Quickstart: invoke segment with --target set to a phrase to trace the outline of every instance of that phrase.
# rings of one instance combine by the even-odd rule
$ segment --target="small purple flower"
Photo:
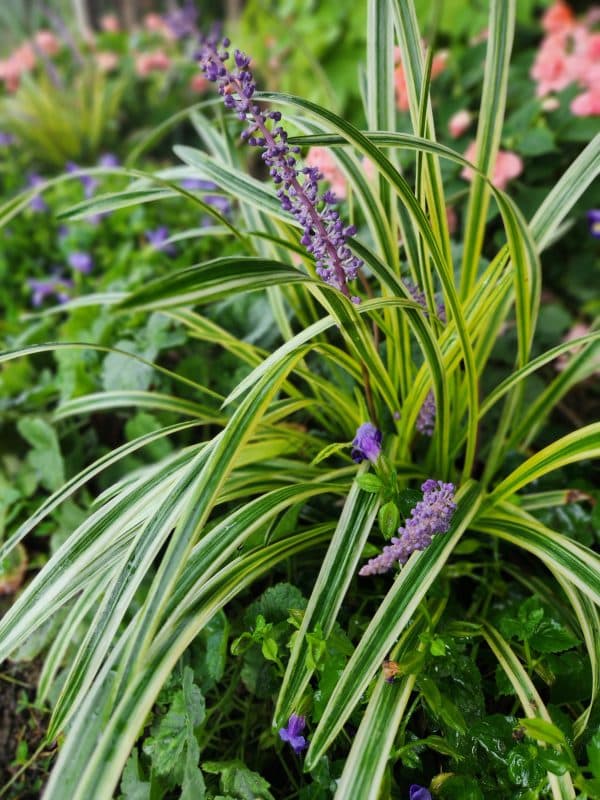
[[[93,267],[93,260],[90,254],[86,252],[77,251],[68,255],[68,262],[71,268],[78,272],[85,274],[89,274]]]
[[[101,155],[98,161],[98,166],[109,168],[117,167],[121,164],[118,158],[115,154],[109,152]]]
[[[351,452],[351,458],[357,463],[361,463],[365,458],[375,464],[381,452],[382,434],[372,423],[368,422],[363,424],[357,429],[355,437],[352,443],[354,448]]]
[[[0,147],[6,147],[12,145],[15,141],[15,137],[11,134],[6,132],[0,131]]]
[[[277,195],[284,211],[291,213],[301,225],[303,233],[300,241],[313,256],[316,263],[316,272],[325,282],[337,289],[354,302],[360,302],[359,298],[351,296],[348,283],[356,278],[363,261],[352,253],[347,240],[356,233],[354,226],[346,226],[335,207],[336,199],[331,191],[319,192],[319,183],[324,177],[317,167],[302,167],[298,161],[299,147],[288,145],[288,134],[280,124],[281,115],[279,111],[263,111],[253,98],[257,88],[250,67],[250,57],[238,50],[233,52],[234,66],[231,70],[225,64],[230,58],[228,38],[219,43],[214,36],[206,39],[198,56],[201,68],[208,80],[216,82],[225,106],[236,113],[239,119],[248,123],[241,140],[262,149],[262,158],[278,190]]]
[[[67,290],[73,286],[72,281],[55,276],[47,279],[31,279],[27,280],[27,284],[32,292],[31,302],[34,307],[40,307],[46,299],[52,296],[56,297],[60,303],[67,302],[70,298]]]
[[[85,198],[88,199],[92,197],[98,185],[98,180],[92,176],[88,175],[79,175],[79,179],[84,189]],[[84,168],[74,162],[70,161],[66,165],[66,171],[69,173],[74,173],[84,169]]]
[[[591,235],[595,238],[600,238],[600,209],[592,209],[587,212],[587,217],[590,231]]]
[[[42,212],[47,211],[48,207],[42,196],[38,194],[29,201],[29,206],[32,211],[37,212]],[[35,173],[30,173],[27,179],[27,186],[34,189],[44,184],[45,182],[44,178]]]
[[[424,435],[431,437],[433,434],[435,426],[436,414],[436,404],[433,392],[430,390],[419,412],[416,424],[417,430]]]
[[[301,735],[306,725],[306,721],[304,716],[292,714],[289,719],[287,726],[279,730],[279,735],[283,742],[287,742],[291,745],[296,754],[300,754],[308,745],[306,738]]]
[[[145,232],[145,236],[148,242],[154,249],[163,251],[166,255],[173,256],[176,252],[176,247],[172,244],[165,244],[167,239],[169,238],[169,229],[165,226],[160,226],[153,230],[149,230]]]
[[[371,559],[358,571],[361,576],[384,573],[391,569],[396,561],[404,565],[413,552],[425,550],[431,542],[434,535],[448,532],[456,507],[453,484],[429,479],[422,484],[423,499],[415,505],[411,512],[411,516],[406,520],[405,526],[398,529],[399,536],[392,538],[391,544],[383,548],[381,554]]]
[[[180,183],[181,188],[191,191],[214,191],[218,186],[212,181],[198,178],[183,178]]]
[[[194,3],[190,0],[186,0],[184,7],[176,8],[163,16],[164,19],[173,36],[177,39],[179,39],[196,34],[197,30],[196,24],[198,13]]]
[[[432,795],[427,788],[414,784],[410,786],[409,793],[409,800],[432,800]]]

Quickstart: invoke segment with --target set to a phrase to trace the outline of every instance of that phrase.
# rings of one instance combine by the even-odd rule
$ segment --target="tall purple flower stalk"
[[[424,402],[419,412],[416,424],[416,427],[419,432],[427,436],[433,436],[435,426],[436,414],[436,404],[433,392],[431,389],[426,397]]]
[[[383,548],[381,554],[368,561],[358,573],[362,576],[385,573],[392,568],[395,562],[404,565],[413,552],[425,550],[431,542],[434,535],[444,533],[448,531],[456,507],[453,484],[429,479],[422,484],[423,498],[413,509],[404,526],[398,529],[399,536],[392,538],[391,544]]]
[[[316,167],[300,167],[297,157],[300,149],[287,144],[287,133],[279,123],[281,119],[280,111],[265,112],[253,101],[256,85],[249,67],[251,59],[239,50],[234,51],[235,67],[231,70],[227,67],[229,40],[224,38],[220,44],[213,36],[205,40],[198,57],[201,68],[208,80],[215,82],[227,108],[236,111],[239,118],[249,126],[242,132],[242,139],[251,145],[263,148],[262,157],[278,190],[277,195],[284,210],[293,214],[303,228],[302,243],[315,258],[317,275],[357,303],[359,298],[351,296],[347,283],[356,278],[363,261],[352,254],[346,240],[356,232],[354,227],[345,225],[335,207],[336,197],[330,190],[319,194],[319,182],[324,177]]]

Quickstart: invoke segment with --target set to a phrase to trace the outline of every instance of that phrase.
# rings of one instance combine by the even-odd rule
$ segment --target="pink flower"
[[[541,22],[543,29],[549,33],[554,33],[563,31],[574,23],[574,15],[572,10],[568,4],[562,0],[556,0],[553,6],[550,7],[543,16]]]
[[[446,215],[448,230],[451,236],[455,233],[458,227],[458,219],[456,211],[453,206],[446,206]]]
[[[572,57],[567,52],[566,42],[567,38],[564,33],[557,33],[549,36],[544,39],[536,55],[530,74],[537,84],[536,95],[542,97],[552,92],[559,92],[568,86],[574,78],[573,63]]]
[[[135,63],[135,68],[138,75],[143,77],[155,71],[165,71],[171,66],[171,60],[167,54],[161,50],[157,50],[147,53],[141,53],[136,56]]]
[[[523,169],[523,163],[521,158],[514,152],[500,150],[497,155],[496,161],[491,179],[493,185],[502,190],[506,188],[507,183],[522,173]],[[476,150],[476,145],[473,140],[469,145],[464,155],[466,159],[473,162],[475,158]],[[467,180],[471,180],[473,175],[473,171],[470,167],[466,167],[461,171],[461,176]]]
[[[147,31],[160,34],[164,38],[168,40],[172,40],[175,38],[171,30],[161,15],[156,13],[149,13],[144,16],[143,24]]]
[[[454,138],[460,137],[469,127],[472,121],[472,117],[469,111],[465,109],[462,109],[454,114],[449,121],[448,126],[450,135]]]
[[[197,94],[203,94],[206,90],[210,84],[208,80],[200,73],[193,76],[192,77],[189,84],[191,91]]]
[[[97,65],[101,72],[107,73],[113,71],[118,65],[119,58],[117,53],[110,51],[99,51],[95,53],[94,58]]]
[[[102,16],[100,20],[100,26],[102,31],[112,33],[118,32],[120,29],[120,25],[118,17],[114,13],[110,13]]]
[[[311,147],[306,155],[305,162],[307,166],[314,167],[318,169],[323,175],[324,179],[330,184],[331,189],[339,199],[344,199],[347,194],[347,189],[345,176],[338,167],[330,151],[324,147]]]
[[[0,81],[4,81],[7,92],[15,92],[18,88],[21,75],[30,70],[35,66],[35,54],[31,43],[26,42],[18,48],[6,59],[0,62]]]
[[[394,72],[394,78],[396,98],[396,105],[399,111],[407,111],[409,108],[409,99],[404,70],[400,58],[400,51],[397,47],[394,52],[396,66]],[[445,69],[448,58],[448,51],[440,51],[434,55],[432,60],[431,75],[431,81]]]
[[[51,31],[42,29],[37,32],[34,37],[34,41],[37,47],[48,56],[54,56],[60,51],[60,43],[56,36]]]
[[[566,333],[562,340],[564,342],[568,342],[586,335],[591,332],[591,326],[578,322]],[[563,371],[568,365],[573,356],[581,350],[581,347],[574,347],[571,355],[563,354],[556,359],[554,366],[557,371]],[[600,353],[593,359],[592,363],[595,367],[593,375],[600,375]]]
[[[595,116],[600,115],[600,86],[583,93],[574,98],[570,105],[570,109],[573,114],[580,117]]]

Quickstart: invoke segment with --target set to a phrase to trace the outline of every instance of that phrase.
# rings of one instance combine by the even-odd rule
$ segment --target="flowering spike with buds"
[[[298,159],[299,148],[290,146],[287,141],[287,133],[280,124],[281,115],[279,111],[265,112],[253,99],[256,87],[250,67],[250,57],[236,49],[233,56],[235,66],[231,69],[226,64],[230,59],[229,40],[224,38],[220,44],[214,37],[209,37],[205,41],[198,55],[200,66],[208,80],[215,82],[227,108],[236,112],[239,119],[248,124],[241,138],[252,146],[262,147],[262,157],[278,190],[277,195],[284,210],[290,212],[303,227],[301,242],[315,258],[317,274],[326,282],[339,290],[357,304],[360,298],[351,297],[347,282],[356,279],[362,261],[351,253],[347,240],[356,233],[354,227],[345,225],[335,207],[336,197],[331,191],[319,192],[319,182],[324,177],[317,167],[301,166]]]
[[[351,452],[351,457],[356,463],[360,463],[364,460],[367,459],[373,463],[377,461],[381,452],[382,434],[372,423],[368,422],[363,424],[357,429],[355,437],[353,441],[353,449]]]
[[[424,550],[431,542],[434,535],[444,533],[448,531],[456,506],[454,495],[455,485],[429,479],[422,484],[423,498],[412,510],[410,518],[406,521],[405,526],[398,529],[399,536],[392,538],[390,545],[383,548],[381,554],[370,560],[358,573],[363,576],[384,573],[391,569],[397,560],[403,566],[413,552]]]

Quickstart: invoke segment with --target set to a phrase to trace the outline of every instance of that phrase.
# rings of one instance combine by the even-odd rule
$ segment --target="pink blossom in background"
[[[395,60],[394,81],[395,85],[396,103],[398,110],[406,112],[409,108],[409,98],[404,69],[400,59],[401,58],[399,48],[395,48],[394,54]],[[431,80],[435,79],[445,69],[448,59],[448,51],[440,51],[433,56],[431,70]]]
[[[561,31],[571,26],[575,20],[573,12],[569,5],[563,0],[557,0],[545,13],[542,18],[541,23],[544,30],[549,33],[553,33]]]
[[[591,326],[581,323],[576,323],[566,334],[561,341],[568,342],[586,335],[591,332]],[[581,350],[581,347],[577,347],[569,354],[562,354],[554,363],[556,371],[564,371],[575,354]],[[600,354],[597,354],[591,363],[595,366],[594,375],[600,375]]]
[[[453,206],[446,206],[446,217],[449,234],[452,235],[457,231],[458,227],[458,218],[456,210]]]
[[[203,94],[209,86],[209,81],[205,78],[203,74],[199,73],[194,75],[191,79],[189,85],[191,91],[197,94]]]
[[[570,105],[571,112],[576,116],[583,117],[600,115],[600,87],[588,91],[574,98]]]
[[[538,97],[543,97],[549,93],[562,91],[572,82],[575,77],[573,58],[567,51],[567,36],[563,33],[557,33],[549,36],[544,39],[536,55],[530,74],[537,84],[536,93]]]
[[[48,56],[54,56],[60,51],[60,42],[52,32],[48,30],[42,29],[37,32],[34,37],[35,45]]]
[[[113,13],[109,13],[103,15],[100,20],[100,26],[102,31],[112,33],[118,32],[120,29],[120,25],[118,17]]]
[[[362,161],[362,165],[365,175],[369,181],[374,181],[377,175],[377,170],[374,163],[368,157],[363,157]]]
[[[521,174],[523,170],[523,161],[516,153],[509,151],[504,151],[500,150],[497,155],[496,161],[491,179],[493,185],[502,190],[506,188],[508,182]],[[474,162],[476,153],[476,146],[475,141],[472,141],[463,155],[469,161]],[[473,176],[473,170],[469,167],[465,167],[461,172],[461,176],[467,180],[471,181]]]
[[[141,53],[135,56],[135,65],[136,73],[143,78],[153,72],[162,72],[168,70],[171,64],[171,60],[167,54],[161,50],[158,50],[147,53]]]
[[[117,53],[110,51],[99,51],[94,54],[94,59],[99,69],[103,72],[107,73],[113,71],[118,66],[119,58]]]
[[[468,110],[462,109],[454,114],[449,120],[448,127],[450,135],[454,138],[460,137],[470,126],[472,121],[472,116]]]
[[[34,50],[30,42],[26,42],[20,46],[6,59],[0,62],[0,81],[3,81],[8,92],[15,92],[18,88],[21,75],[34,67],[36,62]]]
[[[147,31],[160,34],[163,37],[168,40],[172,40],[175,38],[170,28],[160,14],[154,13],[149,13],[145,15],[143,22],[144,27]]]
[[[344,175],[337,165],[330,151],[324,147],[311,147],[308,151],[305,160],[306,165],[317,168],[323,175],[324,179],[330,184],[330,188],[339,199],[344,199],[347,194],[347,189],[346,180]]]

